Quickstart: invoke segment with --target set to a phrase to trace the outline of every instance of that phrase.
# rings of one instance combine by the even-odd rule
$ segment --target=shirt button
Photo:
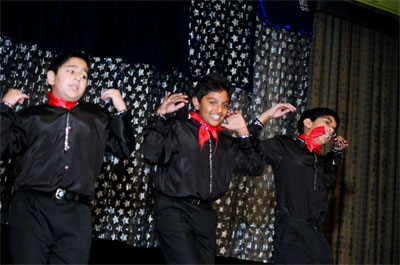
[[[67,164],[65,167],[65,170],[68,170],[69,168],[69,166]]]

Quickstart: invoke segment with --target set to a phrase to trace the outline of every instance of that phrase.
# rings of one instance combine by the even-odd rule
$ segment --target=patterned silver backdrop
[[[137,146],[130,159],[121,161],[112,156],[106,156],[104,166],[96,184],[96,194],[92,206],[94,221],[94,237],[121,241],[137,247],[152,247],[158,245],[154,232],[152,209],[154,201],[154,187],[152,181],[156,168],[148,166],[144,161],[140,148],[142,140],[142,131],[147,119],[156,109],[167,91],[190,93],[193,86],[192,78],[218,69],[211,66],[217,61],[225,69],[241,68],[240,73],[230,75],[228,70],[222,73],[232,80],[235,90],[232,97],[232,108],[241,110],[246,120],[250,121],[277,102],[289,102],[297,106],[298,113],[302,112],[306,105],[306,98],[309,50],[311,36],[269,27],[257,19],[250,20],[250,15],[254,11],[248,2],[238,1],[234,6],[228,1],[213,1],[211,6],[193,1],[189,48],[194,50],[189,57],[191,65],[191,77],[187,77],[179,71],[172,69],[168,72],[160,72],[153,66],[142,64],[128,64],[117,58],[91,58],[91,66],[93,70],[84,99],[85,101],[97,103],[112,111],[111,103],[100,101],[101,90],[111,87],[120,89],[127,104],[132,110],[132,123],[137,141]],[[271,262],[275,198],[271,169],[266,167],[263,175],[256,178],[235,175],[228,192],[224,197],[214,203],[219,216],[217,232],[218,255],[265,262]],[[49,60],[57,53],[40,49],[35,44],[22,44],[3,36],[0,39],[0,52],[1,70],[0,74],[1,96],[10,88],[19,88],[32,98],[19,108],[47,102],[46,70]],[[9,205],[13,192],[13,182],[16,174],[15,159],[0,163],[1,219],[5,224]],[[213,27],[219,25],[230,32],[240,32],[245,40],[254,39],[242,45],[230,45],[225,37],[225,44],[207,42],[199,53],[192,40],[210,40],[210,36],[224,36],[225,30],[214,35]],[[295,124],[299,114],[268,122],[262,135],[263,138],[283,133],[295,136]],[[203,14],[199,6],[211,9],[218,13],[207,12]],[[221,19],[221,15],[228,15],[230,19]],[[215,4],[219,4],[222,11],[218,11]],[[195,29],[201,25],[202,30]],[[183,110],[182,115],[188,114]]]
[[[216,72],[224,76],[236,87],[251,89],[252,52],[254,35],[253,31],[254,17],[254,1],[197,1],[193,0],[190,7],[189,38],[189,60],[191,67],[191,72],[192,76],[197,77],[205,75],[211,72]]]
[[[283,118],[269,121],[266,125],[261,136],[264,139],[280,134],[296,135],[296,123],[301,113],[305,109],[307,101],[306,95],[308,64],[311,36],[292,32],[282,29],[268,27],[262,22],[257,20],[255,34],[256,38],[255,45],[254,71],[253,80],[253,93],[245,90],[237,90],[233,97],[233,107],[241,110],[248,122],[278,102],[289,102],[297,107],[297,114],[289,114]],[[263,175],[256,178],[240,176],[236,176],[231,183],[228,193],[215,203],[219,218],[217,233],[218,255],[265,262],[272,262],[272,239],[274,231],[275,205],[275,194],[271,166],[266,166]]]

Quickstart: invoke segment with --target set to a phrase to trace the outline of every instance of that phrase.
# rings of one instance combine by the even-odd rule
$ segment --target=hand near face
[[[159,108],[157,109],[157,113],[160,114],[164,115],[170,113],[172,113],[182,108],[189,102],[187,98],[188,98],[188,96],[181,93],[172,94],[171,92],[168,92],[166,96],[164,98],[163,102]]]
[[[127,109],[127,107],[125,103],[119,90],[115,89],[106,89],[101,96],[101,99],[105,101],[109,97],[112,101],[114,107],[119,113],[119,111],[123,111]]]
[[[19,90],[17,89],[10,89],[4,96],[2,99],[3,102],[7,102],[13,106],[18,103],[22,105],[25,99],[29,99],[30,97]]]
[[[271,107],[271,108],[264,112],[258,117],[259,121],[263,123],[264,124],[270,119],[275,118],[273,119],[278,118],[283,116],[290,112],[296,113],[296,108],[292,105],[289,103],[279,103],[275,105]]]
[[[234,131],[240,136],[245,134],[249,134],[246,123],[241,113],[237,110],[236,110],[227,114],[226,118],[225,119],[227,123],[223,123],[222,122],[221,127]]]
[[[337,150],[338,151],[344,151],[349,145],[346,139],[341,136],[339,136],[334,139],[334,144],[333,149]]]

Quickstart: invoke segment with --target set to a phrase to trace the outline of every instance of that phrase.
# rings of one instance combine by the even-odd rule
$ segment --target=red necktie
[[[325,128],[324,126],[320,126],[315,128],[310,131],[309,135],[303,134],[299,135],[299,139],[300,138],[306,141],[305,142],[309,151],[312,152],[315,150],[317,151],[317,155],[320,155],[320,151],[322,146],[313,140],[313,138],[319,137],[325,133]]]
[[[210,139],[210,132],[212,136],[216,141],[216,145],[215,149],[216,151],[218,140],[218,131],[222,131],[223,130],[221,126],[211,126],[204,121],[203,120],[199,115],[197,112],[190,112],[192,119],[200,123],[199,136],[199,145],[201,146],[201,150],[202,150],[204,143]]]
[[[77,101],[67,101],[60,98],[54,96],[51,90],[50,92],[49,90],[48,95],[48,104],[53,106],[62,107],[63,107],[69,110],[74,107],[77,103]]]

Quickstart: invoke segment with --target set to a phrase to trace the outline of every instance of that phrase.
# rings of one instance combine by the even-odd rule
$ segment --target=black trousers
[[[88,264],[91,243],[92,227],[92,223],[90,210],[87,205],[63,200],[57,200],[57,199],[33,190],[16,192],[15,197],[10,208],[9,223],[9,246],[12,262],[16,264],[55,264],[59,263],[70,264]]]
[[[197,205],[183,199],[171,198],[158,193],[156,198],[155,211],[155,228],[164,258],[167,264],[214,264],[216,252],[216,232],[217,216],[215,211],[212,207],[210,203],[202,203]]]
[[[274,264],[334,264],[330,246],[326,239],[321,232],[318,227],[310,223],[297,220],[290,218],[286,218],[279,220],[277,225],[275,225],[274,246]]]

